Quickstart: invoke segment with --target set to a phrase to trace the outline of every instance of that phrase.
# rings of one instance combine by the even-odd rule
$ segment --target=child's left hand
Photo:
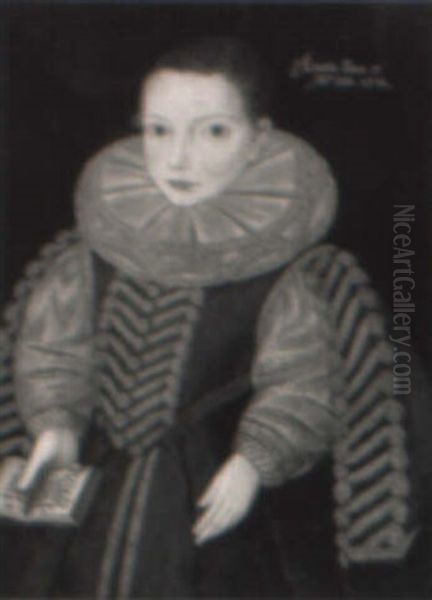
[[[248,514],[259,491],[260,483],[258,472],[246,458],[239,454],[234,454],[225,462],[213,478],[204,493],[198,501],[198,506],[204,509],[203,513],[198,519],[193,529],[196,544],[202,544],[212,538],[216,537],[237,525]]]

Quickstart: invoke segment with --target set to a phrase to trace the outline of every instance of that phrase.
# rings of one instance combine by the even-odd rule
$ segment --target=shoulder
[[[86,245],[75,230],[67,230],[57,235],[54,240],[44,245],[37,256],[27,264],[23,274],[14,287],[11,297],[3,312],[2,320],[8,334],[14,340],[18,332],[22,333],[24,322],[38,317],[54,316],[56,310],[63,306],[83,305],[89,303],[92,283],[92,270],[90,253]]]
[[[65,283],[76,277],[82,278],[85,270],[89,265],[91,259],[89,249],[86,243],[78,234],[77,233],[65,240],[58,239],[53,242],[49,243],[43,247],[39,257],[33,262],[34,266],[38,265],[41,272],[41,280],[53,278],[57,278],[60,283]]]
[[[351,291],[355,291],[354,288],[371,287],[370,279],[357,257],[348,251],[330,243],[323,243],[314,246],[305,251],[293,261],[282,271],[281,275],[277,280],[275,288],[280,292],[284,289],[288,289],[294,282],[308,289],[313,293],[331,298],[343,284],[349,282]]]
[[[80,303],[86,300],[90,289],[93,276],[90,252],[85,242],[74,231],[45,245],[36,259],[29,264],[22,279],[16,289],[17,300],[22,304],[26,303],[29,311],[38,312],[55,300],[56,306],[67,303],[73,298]]]
[[[329,261],[333,260],[336,248],[329,244],[323,244],[316,246],[302,254],[301,256],[286,265],[274,282],[266,299],[265,308],[270,309],[276,306],[294,306],[298,304],[299,309],[303,306],[313,303],[322,295],[321,290],[319,269],[315,266],[317,261]],[[314,258],[316,263],[311,264]]]
[[[269,294],[262,313],[262,328],[268,327],[278,317],[281,323],[293,322],[293,326],[301,321],[311,323],[315,319],[316,323],[320,322],[319,328],[331,329],[343,345],[358,334],[369,335],[381,338],[386,336],[387,316],[381,298],[375,291],[368,275],[357,258],[349,252],[331,244],[322,244],[314,247],[305,252],[282,272]]]
[[[285,327],[288,322],[296,323],[306,319],[318,318],[328,323],[337,321],[355,304],[369,311],[380,312],[382,308],[380,300],[372,287],[369,277],[356,257],[349,252],[332,244],[319,244],[307,250],[283,269],[268,293],[261,312],[260,327],[262,331],[280,321]]]
[[[329,322],[329,307],[322,295],[319,280],[315,273],[308,272],[300,261],[296,260],[291,263],[284,269],[271,288],[262,307],[258,327],[258,338],[262,340],[277,333],[278,337],[285,332],[294,335],[301,330],[316,330],[327,329]]]

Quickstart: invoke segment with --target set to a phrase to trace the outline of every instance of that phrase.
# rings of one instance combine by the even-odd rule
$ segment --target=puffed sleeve
[[[241,420],[235,442],[237,451],[244,455],[257,468],[264,486],[274,486],[306,472],[329,451],[338,428],[338,420],[336,410],[336,398],[341,388],[340,366],[328,309],[325,302],[314,288],[314,282],[295,266],[291,266],[286,271],[271,292],[263,308],[258,327],[257,338],[257,349],[252,374],[254,389],[254,395]]]
[[[78,243],[63,252],[38,284],[31,295],[17,340],[14,361],[15,388],[18,407],[29,431],[35,435],[46,429],[54,427],[69,427],[80,433],[84,430],[92,410],[93,395],[92,374],[94,369],[91,261],[88,251],[82,243]]]

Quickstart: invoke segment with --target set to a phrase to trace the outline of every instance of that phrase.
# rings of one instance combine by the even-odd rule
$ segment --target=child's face
[[[230,185],[242,173],[250,159],[255,157],[258,144],[259,131],[247,114],[242,96],[236,86],[220,74],[202,74],[169,70],[159,70],[147,80],[143,89],[141,108],[141,117],[144,128],[144,155],[146,167],[155,183],[173,204],[185,206],[195,204],[216,196]]]

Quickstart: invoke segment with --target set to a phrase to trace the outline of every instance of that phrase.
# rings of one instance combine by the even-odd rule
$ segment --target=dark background
[[[3,7],[1,11],[2,35],[2,85],[1,172],[2,301],[8,296],[12,283],[40,245],[56,231],[73,223],[72,197],[75,179],[86,158],[108,141],[132,130],[137,87],[140,77],[155,56],[178,40],[199,34],[236,34],[252,41],[272,66],[277,84],[274,106],[275,121],[312,142],[329,159],[340,185],[340,212],[331,239],[356,253],[366,267],[386,302],[391,302],[393,268],[392,261],[393,204],[416,204],[413,244],[415,250],[416,314],[413,333],[422,355],[432,364],[432,322],[427,309],[431,305],[432,223],[432,5],[217,5],[150,5],[146,4],[76,5],[58,2],[34,4]],[[337,61],[347,58],[362,64],[380,63],[392,90],[335,89],[307,90],[304,81],[293,81],[288,75],[293,60],[310,51],[318,62]]]

